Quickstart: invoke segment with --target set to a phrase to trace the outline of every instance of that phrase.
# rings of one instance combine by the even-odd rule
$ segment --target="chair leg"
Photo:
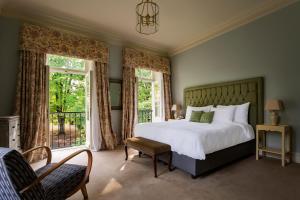
[[[126,154],[125,160],[128,160],[128,149],[126,144],[125,147],[125,156]]]
[[[153,156],[152,156],[154,168],[154,177],[157,178],[157,156],[155,155]]]
[[[81,191],[84,197],[84,200],[87,200],[88,199],[88,195],[86,187],[86,185],[85,185],[81,187]]]
[[[142,153],[143,152],[139,151],[139,157],[141,157]]]

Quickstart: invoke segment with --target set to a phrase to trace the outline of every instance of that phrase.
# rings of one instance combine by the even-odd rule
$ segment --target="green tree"
[[[50,108],[50,112],[84,112],[85,108],[85,76],[76,74],[64,74],[55,72],[50,74],[49,85],[49,94]]]

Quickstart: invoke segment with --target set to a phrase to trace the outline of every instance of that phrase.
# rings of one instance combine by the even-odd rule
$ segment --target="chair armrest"
[[[74,157],[81,153],[86,152],[88,156],[88,162],[87,167],[84,178],[82,182],[82,183],[87,181],[91,170],[92,164],[93,159],[91,151],[87,149],[82,149],[84,150],[80,150],[76,152],[75,152],[59,162],[54,164],[52,167],[42,174],[34,181],[31,184],[20,191],[21,195],[23,193],[35,185],[39,183],[43,179],[55,170],[68,161]]]
[[[35,147],[26,151],[21,154],[24,156],[25,156],[30,153],[36,150],[41,149],[45,149],[47,153],[47,163],[45,164],[50,164],[52,159],[52,155],[51,150],[48,146],[39,146]]]

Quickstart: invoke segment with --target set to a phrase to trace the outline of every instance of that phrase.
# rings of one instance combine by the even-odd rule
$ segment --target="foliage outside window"
[[[153,78],[152,71],[150,70],[141,69],[137,69],[135,70],[136,74],[136,77],[138,77],[138,110],[151,110],[152,108],[152,82],[151,82]]]
[[[48,54],[47,57],[47,65],[51,67],[54,67],[66,69],[79,70],[84,71],[85,69],[85,60],[81,59],[68,57],[56,55]]]
[[[50,112],[84,112],[85,108],[85,76],[77,74],[66,74],[56,72],[50,73],[49,82],[49,94]]]

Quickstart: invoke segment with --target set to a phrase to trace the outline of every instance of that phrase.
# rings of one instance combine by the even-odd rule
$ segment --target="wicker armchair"
[[[88,193],[87,195],[86,185],[88,182],[92,164],[92,153],[88,150],[80,150],[74,153],[57,163],[51,163],[51,159],[52,157],[50,147],[42,146],[28,150],[22,154],[13,149],[5,148],[0,148],[0,199],[7,200],[62,200],[68,198],[81,189],[84,199],[88,199]],[[48,155],[46,165],[38,170],[34,171],[24,157],[29,153],[41,148],[45,149]],[[69,164],[65,163],[77,155],[84,152],[86,152],[88,156],[88,162],[87,166]]]

